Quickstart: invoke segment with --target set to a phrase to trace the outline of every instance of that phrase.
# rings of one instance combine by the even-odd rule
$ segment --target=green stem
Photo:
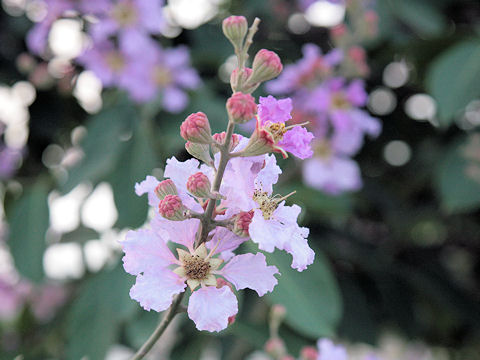
[[[167,311],[162,320],[158,326],[149,338],[131,359],[132,360],[136,360],[143,359],[152,348],[164,332],[177,313],[184,295],[184,292],[176,295],[170,307]]]

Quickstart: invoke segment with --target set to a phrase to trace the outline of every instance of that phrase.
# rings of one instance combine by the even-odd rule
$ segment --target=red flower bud
[[[201,172],[197,172],[189,177],[186,185],[187,189],[190,193],[196,197],[201,198],[209,198],[211,194],[211,184],[209,178],[205,174]]]
[[[177,189],[174,183],[171,179],[167,179],[165,180],[164,180],[158,184],[154,191],[158,198],[162,200],[163,199],[168,195],[177,195],[178,193]]]
[[[186,219],[185,214],[186,209],[183,204],[182,201],[178,195],[167,195],[160,201],[159,206],[159,212],[161,216],[169,220],[177,221],[181,221]]]
[[[275,52],[264,49],[261,49],[255,56],[252,67],[253,72],[251,76],[248,81],[249,83],[253,83],[266,81],[272,79],[280,74],[283,69],[281,61],[279,57]]]
[[[248,81],[253,71],[251,68],[245,67],[241,74],[238,69],[239,68],[234,69],[231,74],[230,78],[231,88],[232,86],[232,91],[237,92],[235,91],[240,91],[244,93],[251,93],[261,84],[257,83],[251,83]]]
[[[254,98],[249,94],[245,94],[241,92],[236,92],[228,99],[226,104],[227,110],[230,115],[236,123],[242,124],[247,122],[253,118],[257,112],[257,105]]]
[[[280,338],[274,337],[276,338],[270,338],[266,343],[264,348],[266,352],[270,355],[275,358],[278,358],[286,355],[286,350],[284,342]]]
[[[301,349],[300,355],[302,360],[317,360],[318,356],[318,352],[316,348],[311,346],[306,346]]]
[[[185,140],[197,143],[210,144],[212,141],[210,125],[207,116],[202,112],[196,112],[198,113],[193,113],[186,118],[180,127],[180,134]]]
[[[247,34],[248,26],[246,18],[242,16],[230,16],[223,20],[222,27],[224,35],[229,39],[234,46],[239,49],[242,48],[244,39],[246,34]]]
[[[229,151],[232,151],[238,144],[240,140],[240,136],[237,134],[232,134],[232,137],[230,142]],[[223,144],[225,140],[226,134],[225,132],[220,132],[222,133],[217,133],[213,135],[213,139],[217,141],[218,143]],[[217,150],[218,151],[214,146],[213,148],[214,154]]]
[[[253,210],[248,212],[240,212],[236,217],[234,222],[233,231],[236,235],[244,237],[248,237],[249,235],[249,226],[252,220],[254,214]]]

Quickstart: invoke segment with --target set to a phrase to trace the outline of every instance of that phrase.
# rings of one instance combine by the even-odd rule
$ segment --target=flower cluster
[[[352,158],[361,149],[365,134],[376,138],[382,129],[379,121],[368,114],[363,108],[368,100],[364,82],[360,77],[366,75],[365,51],[357,45],[350,45],[350,40],[338,43],[338,47],[325,54],[314,44],[306,44],[303,48],[303,57],[295,64],[287,65],[282,75],[277,79],[267,83],[267,90],[274,94],[286,94],[292,96],[293,106],[293,123],[309,123],[308,127],[316,137],[313,145],[314,157],[303,163],[303,173],[305,184],[333,195],[348,191],[358,190],[362,184],[359,167]],[[334,36],[335,28],[332,32],[332,38],[339,40],[338,34]],[[345,78],[349,74],[357,77],[352,79]],[[348,33],[341,36],[347,37]]]
[[[166,111],[177,113],[184,109],[189,101],[185,91],[197,88],[200,84],[200,80],[195,70],[190,67],[190,59],[188,49],[183,46],[175,48],[163,48],[150,35],[160,35],[164,24],[162,13],[163,0],[101,0],[93,2],[89,0],[78,1],[56,0],[45,1],[47,8],[47,15],[31,29],[27,37],[27,43],[31,52],[38,55],[45,55],[48,51],[48,36],[53,23],[61,17],[70,17],[81,18],[87,29],[89,44],[76,59],[77,63],[94,72],[105,87],[116,87],[126,91],[133,100],[142,103],[154,100],[160,101]]]
[[[160,181],[150,175],[135,186],[137,195],[148,194],[148,202],[156,210],[148,228],[129,232],[122,244],[125,255],[123,259],[125,271],[138,277],[129,294],[147,310],[163,311],[170,307],[175,298],[189,287],[190,293],[187,312],[199,330],[222,331],[234,318],[238,310],[237,300],[233,290],[252,289],[260,296],[272,291],[277,283],[278,268],[267,264],[265,255],[261,253],[239,253],[240,245],[251,239],[262,251],[284,250],[292,256],[292,268],[302,271],[313,262],[315,254],[306,241],[310,230],[298,225],[297,220],[301,210],[298,205],[286,205],[287,196],[273,195],[273,187],[282,172],[272,152],[279,152],[285,157],[290,153],[300,158],[311,157],[310,142],[314,136],[300,125],[285,125],[291,118],[291,99],[260,98],[258,106],[250,93],[263,81],[269,80],[281,73],[282,65],[277,55],[267,50],[260,50],[255,56],[252,69],[245,67],[248,50],[258,23],[258,18],[247,33],[246,18],[234,16],[223,21],[224,33],[237,50],[239,66],[232,75],[232,87],[234,94],[227,100],[228,124],[226,132],[212,135],[207,114],[199,112],[189,115],[180,126],[180,134],[187,141],[186,150],[196,158],[182,162],[173,157],[167,160],[164,173],[165,179]],[[234,133],[235,124],[250,121],[256,121],[255,132],[248,138]]]

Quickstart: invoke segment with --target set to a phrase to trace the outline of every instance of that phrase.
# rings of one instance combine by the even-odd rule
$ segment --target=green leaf
[[[104,110],[91,118],[87,125],[87,135],[83,140],[81,145],[84,153],[84,158],[74,167],[69,172],[69,176],[67,182],[62,186],[62,190],[66,193],[73,189],[77,184],[83,181],[91,181],[96,183],[104,176],[112,171],[119,156],[121,149],[124,144],[121,140],[122,135],[127,134],[131,125],[136,119],[135,109],[127,103],[125,103]]]
[[[463,154],[466,143],[464,139],[454,142],[446,151],[443,160],[438,167],[436,173],[435,185],[441,201],[442,208],[449,213],[459,213],[472,211],[478,209],[480,205],[480,184],[466,175],[466,170],[468,165],[468,161]]]
[[[444,52],[434,60],[427,71],[426,82],[426,87],[430,94],[437,100],[438,112],[442,125],[449,125],[458,111],[462,110],[470,101],[480,96],[480,41],[477,39],[472,39],[455,45]]]
[[[46,246],[45,239],[45,234],[49,225],[49,211],[47,199],[49,189],[47,184],[42,179],[32,186],[25,189],[21,197],[13,203],[11,209],[7,209],[7,216],[9,223],[9,239],[8,244],[15,262],[16,267],[21,274],[33,281],[38,282],[42,280],[44,276],[43,265],[43,254]]]
[[[402,21],[405,24],[411,28],[414,32],[420,36],[432,36],[442,34],[446,25],[446,20],[442,13],[436,5],[429,4],[426,0],[422,1],[410,0],[397,0],[388,2],[390,3],[392,14]]]
[[[342,302],[337,283],[332,274],[327,260],[321,251],[315,249],[316,257],[314,263],[303,272],[299,272],[291,268],[291,256],[278,250],[271,254],[266,254],[268,264],[277,266],[281,275],[278,283],[273,292],[266,296],[271,303],[284,305],[287,310],[286,323],[300,333],[313,338],[333,335],[340,319],[342,310]]]
[[[136,304],[129,296],[129,290],[133,282],[133,278],[124,272],[120,262],[114,269],[101,272],[90,279],[78,293],[79,295],[70,309],[68,316],[67,336],[69,340],[67,347],[67,359],[77,360],[85,356],[92,360],[103,359],[110,346],[118,340],[120,323],[130,317],[136,308]]]
[[[135,183],[144,180],[146,175],[150,174],[156,163],[156,159],[149,138],[145,120],[143,123],[138,125],[132,137],[126,144],[120,154],[119,160],[116,168],[112,174],[111,183],[113,189],[115,204],[118,211],[118,218],[116,226],[120,228],[129,227],[139,227],[144,223],[147,216],[148,208],[148,204],[145,197],[140,197],[136,195],[134,189]]]

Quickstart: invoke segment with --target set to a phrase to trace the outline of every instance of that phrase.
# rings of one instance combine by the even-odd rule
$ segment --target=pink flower
[[[122,244],[125,255],[123,259],[125,271],[137,276],[136,284],[131,288],[130,296],[146,310],[164,311],[169,307],[175,295],[183,292],[188,284],[192,292],[188,306],[188,315],[195,323],[198,330],[221,331],[227,327],[229,318],[235,315],[238,310],[237,299],[228,285],[217,288],[217,277],[222,276],[235,286],[237,290],[248,288],[254,290],[261,296],[272,290],[277,283],[275,276],[279,271],[275,266],[267,266],[264,255],[260,253],[254,254],[245,254],[234,256],[224,265],[218,250],[223,237],[218,239],[218,245],[208,252],[204,243],[193,251],[194,238],[200,222],[196,219],[179,222],[170,222],[170,229],[164,227],[166,220],[157,227],[157,231],[151,230],[129,231]],[[177,249],[178,257],[173,254],[167,246],[168,241],[179,242],[179,234],[176,230],[184,229],[190,236],[181,240],[188,250]]]
[[[347,360],[347,353],[344,347],[339,345],[335,345],[330,339],[323,338],[318,340],[317,344],[318,350],[318,356],[317,360]]]
[[[312,156],[313,154],[310,144],[314,136],[304,128],[299,125],[286,126],[285,122],[291,119],[292,103],[290,98],[278,100],[271,95],[266,98],[260,97],[260,103],[258,107],[258,113],[256,127],[248,145],[244,150],[246,156],[253,156],[263,154],[271,151],[280,152],[285,159],[288,151],[297,157],[304,159]]]

